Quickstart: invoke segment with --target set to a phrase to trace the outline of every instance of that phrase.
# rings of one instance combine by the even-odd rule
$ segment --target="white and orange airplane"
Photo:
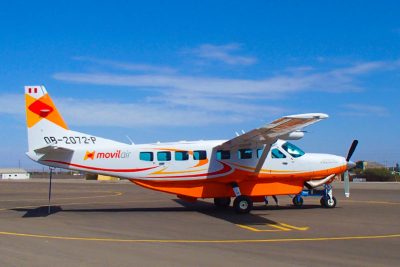
[[[276,120],[271,123],[237,136],[230,140],[196,141],[184,141],[168,143],[142,144],[127,144],[75,131],[69,129],[46,90],[44,86],[25,86],[26,108],[29,150],[27,154],[32,160],[48,166],[113,176],[123,178],[143,187],[176,195],[182,199],[190,201],[212,197],[216,206],[228,207],[234,196],[233,208],[239,213],[247,213],[253,208],[253,202],[263,201],[267,195],[295,195],[292,202],[299,207],[303,202],[302,196],[314,194],[314,187],[325,186],[324,190],[317,191],[321,197],[321,205],[325,207],[336,207],[336,200],[332,195],[331,183],[335,175],[345,173],[346,192],[348,196],[348,170],[355,165],[349,160],[357,144],[355,140],[346,158],[334,155],[305,153],[301,149],[286,141],[299,139],[304,136],[303,128],[324,119],[328,118],[327,114],[315,113],[286,116]],[[303,190],[306,186],[309,190]]]

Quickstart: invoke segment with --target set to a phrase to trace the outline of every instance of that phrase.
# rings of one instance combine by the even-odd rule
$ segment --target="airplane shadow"
[[[45,217],[47,217],[51,215],[59,212],[63,210],[62,209],[60,206],[51,206],[50,211],[49,213],[49,209],[48,206],[41,206],[39,207],[30,209],[26,208],[18,208],[12,209],[10,210],[21,212],[25,212],[25,214],[21,217],[26,218]]]
[[[173,200],[184,207],[190,208],[197,207],[195,210],[200,213],[212,217],[229,222],[234,224],[251,225],[279,224],[274,221],[264,217],[270,215],[267,213],[260,214],[260,213],[255,214],[251,212],[247,214],[238,214],[234,211],[233,207],[225,208],[218,208],[214,206],[214,204],[202,201],[198,201],[194,203],[189,203],[179,199]],[[254,206],[252,210],[261,210],[263,211],[276,210],[300,209],[299,208],[293,206]],[[301,209],[310,209],[321,208],[319,205],[304,205]]]
[[[276,224],[278,223],[264,217],[270,215],[267,213],[260,214],[259,212],[256,214],[252,213],[246,214],[237,214],[232,207],[226,208],[218,208],[212,203],[199,200],[198,202],[191,203],[178,199],[174,199],[174,201],[181,206],[175,207],[163,207],[141,208],[98,208],[90,209],[86,208],[82,209],[65,209],[60,206],[52,206],[50,214],[48,211],[48,206],[42,206],[35,208],[17,208],[12,210],[20,212],[24,212],[23,218],[47,217],[54,214],[61,212],[86,213],[117,213],[124,212],[122,213],[137,212],[193,212],[193,211],[234,224],[255,225]],[[253,210],[260,211],[285,210],[313,209],[322,208],[318,205],[304,205],[300,208],[289,205],[283,206],[277,206],[271,205],[269,206],[255,206]]]

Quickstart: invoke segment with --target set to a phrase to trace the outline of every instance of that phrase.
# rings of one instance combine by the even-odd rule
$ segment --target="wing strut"
[[[269,151],[272,145],[270,143],[269,148],[268,150],[267,148],[267,144],[264,148],[261,156],[256,166],[255,172],[257,175],[260,171],[265,161]]]

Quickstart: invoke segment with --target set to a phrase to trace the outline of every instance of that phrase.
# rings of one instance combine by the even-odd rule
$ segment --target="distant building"
[[[3,168],[5,169],[0,169],[0,175],[1,179],[29,179],[30,177],[30,175],[26,170],[18,168]]]
[[[359,169],[363,170],[370,169],[380,168],[384,168],[386,167],[382,164],[376,162],[368,161],[360,161],[356,162],[356,168]]]

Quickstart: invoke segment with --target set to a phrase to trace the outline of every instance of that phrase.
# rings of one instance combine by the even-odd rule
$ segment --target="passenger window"
[[[189,155],[188,151],[176,151],[175,154],[175,160],[178,161],[182,161],[187,160],[189,159]]]
[[[171,152],[167,151],[160,151],[162,152],[157,152],[157,160],[160,161],[170,161],[171,159]]]
[[[263,149],[257,149],[257,158],[261,158],[263,151]]]
[[[230,151],[228,150],[218,150],[216,154],[217,160],[230,159]]]
[[[251,159],[252,157],[252,149],[239,149],[238,152],[238,158],[241,159]]]
[[[153,153],[151,152],[140,152],[140,160],[145,161],[153,161]]]
[[[286,158],[285,154],[283,154],[280,150],[275,148],[275,149],[272,150],[271,153],[272,158]]]
[[[207,154],[205,150],[200,150],[196,151],[193,151],[193,156],[194,160],[203,160],[207,159]]]

